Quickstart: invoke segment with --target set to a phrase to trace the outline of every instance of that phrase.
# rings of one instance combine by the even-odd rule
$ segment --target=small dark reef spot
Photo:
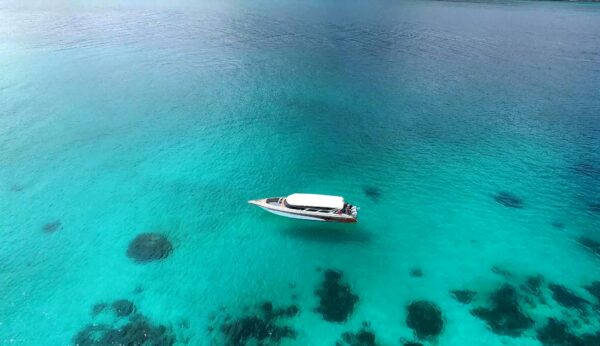
[[[516,289],[511,285],[505,284],[500,288],[492,293],[490,297],[491,307],[487,308],[482,307],[471,310],[472,314],[485,321],[495,334],[517,337],[521,335],[524,331],[532,326],[534,322],[531,318],[522,312],[518,300],[518,295]]]
[[[477,292],[470,290],[465,290],[467,289],[463,290],[455,290],[451,291],[451,293],[454,299],[463,304],[469,304],[475,296]]]
[[[416,336],[420,339],[435,337],[441,333],[444,327],[444,323],[441,310],[435,303],[423,300],[421,301],[416,301],[409,304],[407,308],[408,314],[406,320],[407,325],[414,330]]]
[[[113,310],[117,316],[123,317],[129,315],[135,311],[135,306],[132,302],[125,299],[120,299],[113,302],[112,305]]]
[[[556,229],[561,230],[565,229],[565,224],[561,222],[555,221],[550,224]]]
[[[538,297],[542,295],[541,287],[544,282],[544,277],[541,275],[533,275],[535,276],[530,276],[526,278],[525,282],[522,287],[523,290]]]
[[[60,221],[58,220],[44,224],[42,228],[42,229],[44,233],[53,233],[61,229],[62,225]]]
[[[423,275],[423,273],[421,269],[419,268],[415,268],[410,271],[410,276],[413,277],[422,277]]]
[[[358,302],[359,297],[351,292],[349,285],[341,282],[343,273],[332,270],[326,270],[324,274],[324,280],[320,288],[315,293],[320,299],[320,305],[316,310],[317,312],[321,313],[326,321],[335,322],[343,322],[347,320],[354,310],[354,305]]]
[[[103,312],[107,306],[107,304],[103,303],[99,303],[92,306],[92,316],[95,316]]]
[[[514,208],[522,208],[523,206],[523,202],[521,198],[509,192],[505,191],[501,191],[495,194],[494,197],[495,201],[507,207]]]
[[[172,251],[172,245],[166,237],[160,234],[154,233],[142,233],[130,242],[127,252],[127,256],[139,263],[145,263],[157,260],[163,259],[169,256]]]
[[[509,278],[513,276],[513,274],[509,271],[501,267],[497,266],[493,266],[491,269],[493,273],[502,276],[506,278]]]
[[[372,201],[377,202],[378,202],[381,196],[381,192],[378,188],[370,186],[368,186],[364,188],[364,192],[366,196],[370,198]]]

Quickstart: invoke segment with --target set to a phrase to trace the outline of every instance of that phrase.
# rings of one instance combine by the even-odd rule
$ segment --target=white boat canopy
[[[342,209],[344,205],[344,201],[343,197],[327,195],[313,194],[308,194],[294,193],[296,194],[289,195],[286,199],[286,203],[293,206],[300,207],[310,207],[340,209]]]

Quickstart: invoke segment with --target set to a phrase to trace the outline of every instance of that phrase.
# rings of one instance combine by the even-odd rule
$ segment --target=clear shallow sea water
[[[195,4],[93,3],[85,5],[0,3],[0,345],[69,345],[80,329],[91,323],[113,323],[109,315],[90,316],[93,304],[129,298],[150,321],[170,327],[181,345],[224,345],[220,326],[229,314],[234,320],[268,299],[276,306],[298,305],[300,316],[280,322],[297,330],[297,339],[282,339],[282,345],[333,345],[345,331],[357,332],[367,320],[382,346],[416,339],[406,322],[408,302],[424,299],[435,302],[444,313],[444,331],[426,345],[540,345],[535,332],[551,316],[566,320],[575,333],[600,330],[597,310],[586,318],[556,303],[544,283],[545,304],[521,304],[536,324],[520,337],[498,336],[469,310],[486,305],[489,295],[505,281],[518,287],[527,276],[541,274],[547,283],[560,283],[593,304],[599,304],[583,287],[600,278],[600,258],[577,241],[584,236],[600,241],[600,214],[590,206],[600,202],[600,5],[538,2],[468,3],[452,2],[300,2],[264,1]],[[295,192],[338,194],[361,207],[358,225],[312,223],[279,218],[246,204],[248,199],[289,194]],[[346,323],[330,323],[314,310],[320,303],[314,292],[324,279],[318,268],[339,270],[359,300]],[[125,255],[130,241],[138,234],[152,231],[167,235],[175,251],[162,261],[139,265]],[[523,208],[507,208],[492,198],[499,191],[509,191],[523,199]],[[470,305],[459,304],[448,292],[454,289],[470,289],[479,292]],[[61,222],[55,233],[43,232],[44,224]],[[422,269],[422,278],[409,275],[414,268]],[[366,195],[365,190],[378,191],[379,197]],[[512,273],[499,276],[494,267]]]

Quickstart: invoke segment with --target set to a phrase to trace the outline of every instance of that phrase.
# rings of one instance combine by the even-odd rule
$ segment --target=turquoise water
[[[414,300],[431,300],[443,311],[444,327],[440,335],[420,341],[427,345],[540,345],[537,332],[550,316],[565,321],[575,335],[600,331],[596,299],[585,287],[600,279],[600,254],[580,244],[583,236],[600,242],[600,214],[593,205],[600,202],[600,5],[534,2],[476,3],[445,2],[351,1],[298,2],[264,1],[194,4],[116,3],[26,5],[0,1],[0,345],[68,345],[87,324],[107,324],[118,328],[128,322],[107,311],[93,317],[92,306],[128,298],[151,323],[165,326],[180,345],[224,345],[229,341],[221,326],[256,311],[256,306],[270,300],[275,307],[298,306],[300,315],[276,320],[296,330],[296,338],[282,338],[281,345],[334,345],[344,332],[356,332],[368,321],[379,345],[395,345],[418,338],[407,325],[407,305]],[[296,192],[336,194],[361,207],[357,225],[324,224],[280,218],[246,204],[249,199],[290,194]],[[470,310],[490,306],[488,299],[505,282],[518,288],[521,309],[535,322],[519,336],[500,335]],[[345,323],[324,321],[316,294],[327,269],[339,270],[358,301]],[[174,249],[166,259],[141,264],[126,256],[130,241],[144,232],[157,232],[168,237]],[[562,306],[552,296],[549,283],[562,285],[590,303],[585,312]],[[542,293],[545,303],[534,304],[521,286],[527,276],[543,275]],[[522,199],[522,208],[510,208],[495,201],[494,196],[504,190]],[[466,288],[478,292],[470,304],[459,304],[448,291]],[[421,277],[410,274],[420,268]]]

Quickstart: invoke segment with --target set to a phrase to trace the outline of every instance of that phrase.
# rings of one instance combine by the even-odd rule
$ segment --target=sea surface
[[[582,339],[600,331],[599,294],[591,284],[600,280],[600,4],[542,2],[340,1],[260,1],[168,2],[125,1],[39,2],[0,1],[0,345],[70,345],[108,342],[106,335],[135,344],[247,345],[358,345],[349,333],[375,337],[377,345],[398,345],[415,340],[425,345],[541,345],[549,317],[565,324],[568,336]],[[347,225],[284,219],[245,203],[251,199],[287,195],[294,192],[334,194],[360,207],[358,224]],[[153,261],[135,260],[133,239],[146,232],[161,235],[169,242]],[[409,303],[426,300],[426,319],[409,315]],[[459,303],[452,290],[473,290],[471,302]],[[110,305],[121,298],[132,304],[127,312]]]

